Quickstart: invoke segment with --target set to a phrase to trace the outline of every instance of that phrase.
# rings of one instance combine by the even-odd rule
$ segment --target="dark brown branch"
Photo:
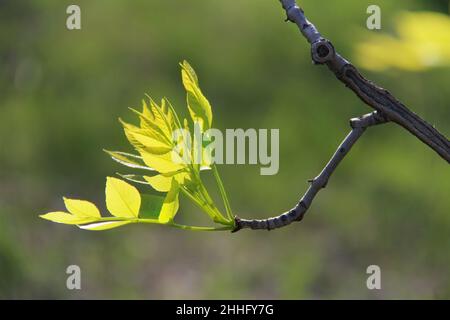
[[[318,192],[323,188],[325,188],[331,176],[337,167],[368,127],[387,122],[389,120],[376,111],[358,118],[350,119],[350,124],[352,128],[351,132],[347,136],[338,148],[331,159],[319,175],[310,181],[311,185],[299,202],[293,209],[279,216],[262,220],[247,220],[236,217],[235,222],[236,227],[234,231],[235,232],[245,228],[270,230],[280,228],[288,225],[295,221],[301,221],[309,208]]]
[[[411,111],[386,90],[378,86],[372,82],[364,78],[354,66],[336,52],[331,42],[323,37],[314,25],[307,20],[302,9],[297,6],[295,0],[280,0],[284,9],[286,10],[287,20],[296,24],[304,36],[311,45],[312,55],[313,61],[317,64],[326,64],[336,77],[355,93],[363,102],[385,115],[392,121],[402,126],[436,152],[444,159],[450,163],[450,141],[442,134],[438,130]]]

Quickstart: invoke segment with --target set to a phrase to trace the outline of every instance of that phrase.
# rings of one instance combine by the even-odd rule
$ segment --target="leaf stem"
[[[215,231],[228,231],[233,229],[234,227],[230,225],[229,226],[221,227],[207,227],[195,226],[191,226],[173,223],[168,225],[171,226],[175,228],[184,229],[182,230],[201,231],[210,231],[208,232]]]
[[[204,199],[205,202],[202,202],[184,187],[182,187],[181,190],[183,193],[185,195],[192,201],[202,210],[204,211],[216,222],[227,225],[229,224],[228,221],[224,220],[223,219],[214,209],[215,208],[211,207]]]
[[[215,222],[217,222],[225,224],[229,224],[233,222],[233,218],[229,220],[222,215],[214,203],[213,199],[212,199],[202,182],[200,185],[200,194],[202,195],[209,206],[213,210],[217,213],[217,218],[220,220]]]
[[[193,170],[194,179],[197,181],[198,191],[199,196],[201,196],[205,202],[204,205],[208,206],[212,211],[214,213],[214,217],[211,218],[213,218],[215,222],[220,223],[226,225],[234,224],[234,219],[230,220],[229,220],[222,215],[215,205],[213,200],[206,189],[200,176],[200,172],[196,170]],[[202,209],[204,209],[203,206]]]
[[[196,226],[192,226],[175,223],[174,222],[166,224],[161,224],[158,220],[154,219],[143,219],[131,217],[130,218],[126,217],[103,217],[98,220],[98,222],[106,222],[125,221],[129,221],[132,223],[155,224],[165,225],[176,228],[185,230],[198,231],[225,231],[232,230],[235,226],[229,225],[222,227],[216,227]]]
[[[232,211],[227,194],[218,170],[216,164],[213,164],[212,168],[214,176],[218,185],[219,190],[223,200],[228,217],[231,221],[234,221],[234,217]]]

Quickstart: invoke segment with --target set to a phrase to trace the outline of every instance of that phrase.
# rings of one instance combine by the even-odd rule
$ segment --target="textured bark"
[[[352,130],[344,140],[323,170],[316,178],[310,181],[311,185],[299,202],[293,209],[276,217],[259,220],[247,220],[236,217],[235,221],[236,225],[235,232],[245,228],[270,230],[280,228],[288,225],[295,221],[301,221],[318,192],[325,187],[334,171],[368,127],[391,121],[397,123],[430,147],[450,164],[450,141],[435,128],[410,110],[386,90],[363,77],[355,66],[339,55],[330,41],[324,38],[313,24],[308,21],[302,9],[298,7],[295,0],[279,0],[287,13],[287,20],[296,24],[303,35],[311,45],[311,52],[314,63],[319,64],[326,64],[336,77],[355,93],[361,100],[376,111],[361,117],[350,120]]]

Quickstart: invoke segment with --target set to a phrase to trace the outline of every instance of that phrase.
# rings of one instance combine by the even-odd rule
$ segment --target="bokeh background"
[[[349,130],[348,119],[371,111],[324,68],[311,65],[309,49],[294,25],[283,23],[284,14],[277,0],[105,1],[76,0],[82,11],[82,31],[66,30],[66,7],[74,1],[26,1],[0,0],[0,298],[189,299],[247,298],[301,299],[342,298],[382,299],[450,298],[450,172],[448,164],[402,128],[392,124],[370,129],[335,173],[326,190],[320,193],[303,222],[275,232],[195,233],[155,226],[133,225],[98,234],[38,219],[38,214],[63,209],[62,195],[103,203],[105,177],[123,169],[108,158],[101,148],[130,150],[117,119],[134,119],[127,108],[139,105],[146,92],[157,98],[168,96],[179,111],[186,114],[178,62],[187,59],[197,69],[203,90],[213,105],[216,128],[280,128],[280,172],[274,176],[259,176],[259,166],[224,166],[220,168],[235,212],[244,217],[270,217],[293,207],[308,185],[306,181],[319,172]],[[416,43],[440,54],[440,59],[411,70],[395,64],[402,53],[387,46],[378,56],[364,50],[364,44],[386,34],[395,37],[399,12],[434,12],[448,18],[449,5],[447,0],[362,1],[358,0],[324,1],[302,0],[301,4],[324,35],[333,40],[340,53],[354,61],[366,62],[368,57],[395,60],[388,68],[363,69],[365,75],[387,88],[409,107],[450,137],[450,70],[443,46]],[[382,8],[382,31],[370,31],[365,28],[367,6],[376,3]],[[82,291],[66,290],[66,267],[74,263],[82,267]],[[374,263],[382,268],[382,290],[369,291],[366,287],[366,268]],[[198,211],[184,200],[179,219],[196,219]],[[450,29],[422,23],[421,29],[430,34],[450,35]]]

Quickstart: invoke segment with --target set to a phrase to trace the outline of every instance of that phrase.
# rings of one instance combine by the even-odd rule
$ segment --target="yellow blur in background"
[[[368,36],[368,40],[361,43],[357,46],[357,61],[359,65],[367,69],[378,71],[382,71],[386,69],[393,68],[408,71],[422,71],[428,68],[450,65],[450,18],[448,14],[432,12],[403,12],[395,18],[396,31],[397,35],[393,36],[387,34],[373,35]]]

